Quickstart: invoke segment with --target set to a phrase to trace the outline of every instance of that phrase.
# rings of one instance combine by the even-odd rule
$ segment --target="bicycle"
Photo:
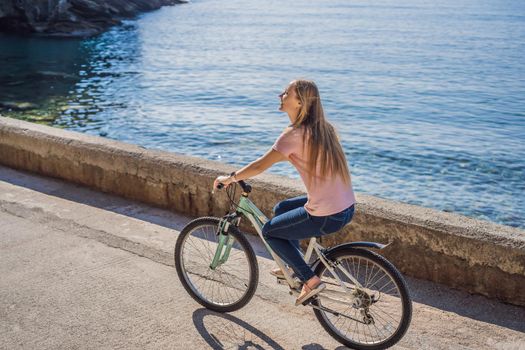
[[[393,264],[380,255],[365,248],[384,249],[386,245],[373,242],[350,242],[326,249],[318,243],[315,237],[310,240],[304,256],[305,261],[310,262],[315,251],[317,257],[311,264],[313,270],[327,286],[321,293],[305,301],[303,305],[312,307],[316,317],[326,331],[339,342],[351,348],[372,350],[388,348],[398,342],[405,334],[410,324],[412,313],[412,303],[405,280]],[[206,308],[219,312],[230,312],[240,309],[250,301],[256,291],[259,275],[257,260],[253,249],[239,229],[241,217],[247,218],[253,226],[270,254],[284,273],[284,279],[277,278],[278,282],[288,286],[291,294],[297,296],[301,289],[301,282],[290,273],[283,262],[269,247],[262,234],[262,227],[268,219],[248,197],[252,187],[244,181],[238,181],[242,191],[238,204],[229,196],[233,191],[227,192],[233,209],[222,218],[203,217],[193,220],[183,228],[176,242],[174,253],[176,271],[182,284],[191,297]]]

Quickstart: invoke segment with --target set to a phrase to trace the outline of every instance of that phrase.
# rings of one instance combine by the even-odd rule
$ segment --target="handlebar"
[[[250,193],[252,189],[251,185],[247,184],[244,180],[241,180],[237,182],[241,187],[244,193]],[[222,189],[224,186],[224,184],[220,183],[217,185],[217,189]]]

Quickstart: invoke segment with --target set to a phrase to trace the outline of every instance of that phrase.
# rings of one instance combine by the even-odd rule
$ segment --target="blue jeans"
[[[304,196],[287,199],[278,203],[273,209],[275,216],[264,225],[262,229],[263,235],[267,242],[273,250],[287,265],[293,269],[297,277],[304,283],[315,275],[313,271],[304,260],[299,245],[299,240],[313,237],[317,237],[338,231],[351,221],[354,213],[354,205],[338,213],[327,216],[315,216],[311,215],[305,210],[304,205],[308,199]]]

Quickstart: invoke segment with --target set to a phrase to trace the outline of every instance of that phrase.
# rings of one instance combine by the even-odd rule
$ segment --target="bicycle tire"
[[[252,247],[242,233],[234,226],[230,226],[227,233],[236,240],[227,261],[214,270],[209,267],[216,249],[217,237],[216,233],[220,219],[213,217],[201,217],[190,222],[182,229],[175,244],[174,257],[177,274],[184,288],[193,299],[203,306],[211,310],[219,312],[230,312],[240,309],[250,301],[256,290],[258,282],[258,266],[255,254]],[[198,229],[209,228],[202,238],[194,234]],[[246,268],[247,277],[242,278],[234,274],[244,268]],[[199,254],[198,258],[191,259],[191,250]],[[229,300],[218,300],[219,295],[225,295]],[[243,259],[241,264],[233,264],[234,260]],[[189,262],[195,265],[195,268],[189,269]],[[191,246],[188,240],[192,237]],[[197,251],[201,245],[203,250]],[[230,271],[225,271],[227,266]],[[197,284],[203,284],[202,288]]]
[[[334,338],[341,343],[353,349],[366,350],[376,350],[389,348],[398,342],[405,334],[410,324],[412,315],[412,303],[406,282],[398,270],[387,260],[382,256],[369,250],[350,247],[339,247],[337,250],[329,251],[325,254],[326,258],[332,261],[342,263],[341,260],[350,258],[362,260],[366,263],[367,271],[377,269],[376,275],[369,277],[365,277],[365,281],[374,279],[376,282],[383,279],[375,276],[379,273],[382,272],[391,279],[389,282],[393,283],[399,293],[397,297],[390,295],[384,295],[386,305],[389,303],[402,307],[400,318],[394,332],[384,339],[373,342],[365,342],[361,341],[361,337],[348,337],[346,331],[339,329],[336,325],[339,321],[333,322],[329,319],[330,315],[335,316],[328,312],[313,308],[314,312],[318,320],[326,331]],[[315,273],[322,279],[329,280],[331,274],[323,263],[319,263],[315,269]],[[382,310],[383,314],[378,313],[378,309],[373,309],[376,319],[385,318],[390,315]],[[315,306],[323,306],[323,294],[328,292],[323,292],[317,299],[312,302]],[[356,274],[355,264],[355,260],[352,260],[354,264],[353,272],[351,272],[358,281],[361,277],[358,266]],[[353,299],[353,296],[349,296],[346,290],[343,295],[343,302],[347,305],[351,304],[347,297]],[[361,334],[366,334],[366,329],[359,329],[359,322],[353,321],[355,325],[354,329]],[[371,303],[369,310],[370,314],[375,304],[381,300]],[[344,283],[350,286],[351,282],[348,278]],[[338,316],[344,318],[341,328],[345,325],[346,317]],[[373,298],[363,298],[363,300],[370,302]],[[349,311],[350,312],[357,308],[353,305]],[[338,288],[342,290],[341,286],[337,284],[334,290]],[[359,312],[363,317],[364,307]],[[376,335],[380,333],[376,327]],[[372,330],[368,329],[370,335],[372,335]],[[359,315],[354,317],[359,320]],[[330,284],[326,280],[324,284]],[[384,326],[386,331],[389,328]],[[349,265],[348,263],[347,267],[350,271]],[[328,286],[326,290],[333,286]]]

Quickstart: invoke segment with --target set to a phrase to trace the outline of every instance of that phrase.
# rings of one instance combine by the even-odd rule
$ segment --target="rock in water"
[[[0,31],[19,33],[37,33],[43,35],[73,37],[82,37],[95,35],[103,31],[112,25],[119,24],[121,19],[133,17],[139,13],[157,9],[165,5],[173,5],[187,2],[183,0],[0,0]]]
[[[37,105],[29,102],[21,102],[3,101],[5,102],[0,101],[0,109],[3,109],[17,111],[24,111],[28,110],[37,109],[38,107]]]

